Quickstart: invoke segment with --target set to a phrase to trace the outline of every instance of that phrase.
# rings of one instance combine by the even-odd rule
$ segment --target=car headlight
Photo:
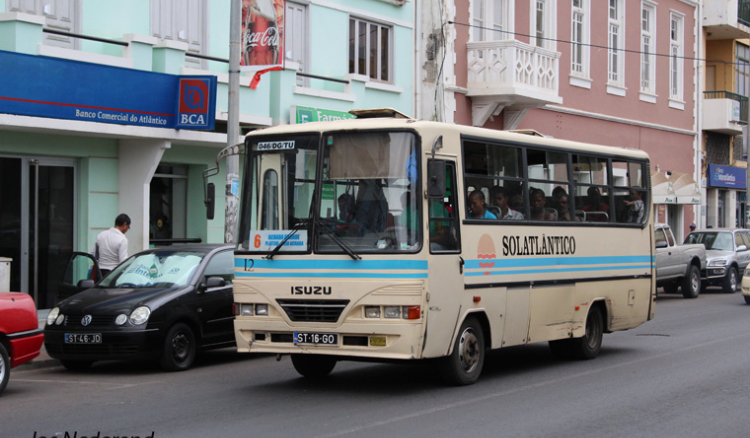
[[[150,314],[150,310],[147,306],[142,306],[135,309],[131,314],[129,319],[131,324],[135,325],[139,325],[143,324],[148,321]]]
[[[709,260],[708,266],[725,266],[727,262],[725,259],[714,259],[710,261]]]
[[[125,314],[121,314],[117,316],[115,322],[116,325],[121,326],[125,324],[128,320],[128,316]]]
[[[56,307],[52,309],[51,309],[47,316],[46,323],[47,321],[47,325],[53,325],[59,314],[59,309],[60,308]]]

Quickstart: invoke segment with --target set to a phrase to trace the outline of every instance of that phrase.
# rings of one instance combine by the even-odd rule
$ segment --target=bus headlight
[[[381,313],[380,311],[380,307],[378,306],[366,306],[365,309],[365,317],[368,318],[380,318]]]
[[[268,304],[257,304],[255,307],[255,314],[258,316],[267,316],[268,314]]]
[[[384,314],[385,318],[400,318],[401,316],[401,307],[399,306],[385,306],[384,310]]]
[[[238,303],[234,303],[234,314],[237,316],[253,316],[254,312],[253,313],[254,304]]]

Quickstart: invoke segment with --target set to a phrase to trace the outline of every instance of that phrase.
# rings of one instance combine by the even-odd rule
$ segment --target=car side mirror
[[[655,247],[657,249],[663,248],[667,248],[668,247],[668,243],[665,241],[658,241],[660,242],[656,242]]]
[[[95,284],[94,280],[88,279],[82,279],[84,280],[80,280],[77,284],[77,287],[82,290],[93,288]]]
[[[204,282],[206,283],[201,283],[200,287],[200,291],[203,292],[210,288],[221,287],[227,285],[226,280],[220,277],[210,277]]]
[[[736,251],[738,252],[747,250],[747,246],[745,245],[741,245],[739,246],[738,246]]]

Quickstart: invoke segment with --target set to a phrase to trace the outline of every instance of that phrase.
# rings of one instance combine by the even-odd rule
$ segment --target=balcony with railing
[[[741,39],[750,37],[750,0],[704,0],[703,15],[703,25],[707,33],[707,40]]]
[[[748,116],[749,110],[748,97],[733,92],[718,90],[720,91],[708,91],[704,92],[703,112],[703,130],[712,131],[729,135],[740,135],[742,132],[742,126],[748,125]]]
[[[467,46],[468,69],[467,96],[471,97],[473,104],[473,125],[482,126],[490,116],[498,114],[504,109],[522,111],[547,105],[563,103],[559,93],[559,63],[560,53],[547,49],[530,45],[516,40],[469,42]]]

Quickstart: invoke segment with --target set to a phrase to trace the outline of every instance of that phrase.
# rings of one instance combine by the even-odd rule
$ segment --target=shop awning
[[[690,173],[674,172],[656,172],[651,175],[653,204],[695,204],[700,205],[702,201],[700,189],[698,185]]]

